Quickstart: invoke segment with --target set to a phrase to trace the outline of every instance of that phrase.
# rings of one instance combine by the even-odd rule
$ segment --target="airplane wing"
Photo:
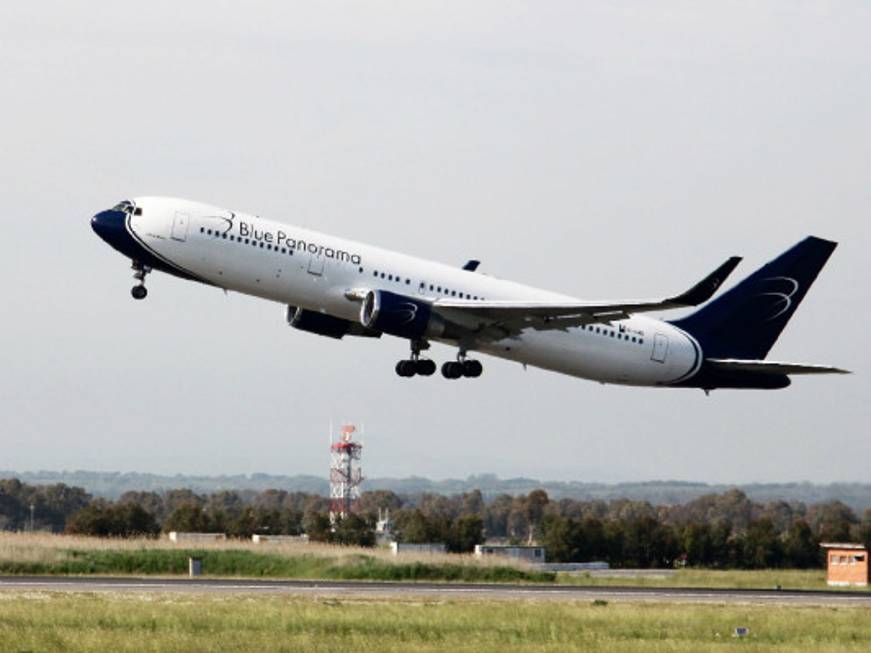
[[[795,363],[760,360],[718,359],[709,358],[705,361],[717,370],[749,372],[763,374],[825,374],[829,373],[844,374],[850,374],[850,371],[830,366],[799,364]]]
[[[539,330],[566,329],[570,327],[593,323],[606,323],[627,318],[630,314],[694,306],[709,300],[741,260],[741,257],[732,257],[688,291],[667,298],[652,300],[634,300],[610,302],[577,302],[471,301],[440,299],[433,302],[432,309],[450,321],[480,333],[489,328],[498,329],[503,337],[529,328]]]

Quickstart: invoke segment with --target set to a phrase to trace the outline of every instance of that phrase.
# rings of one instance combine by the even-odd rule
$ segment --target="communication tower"
[[[339,441],[330,443],[331,455],[330,480],[330,520],[333,525],[351,513],[354,502],[358,499],[360,494],[359,487],[363,480],[361,465],[362,444],[352,440],[352,436],[356,429],[355,425],[342,425]]]

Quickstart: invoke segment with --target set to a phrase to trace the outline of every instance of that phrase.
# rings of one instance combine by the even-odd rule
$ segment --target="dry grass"
[[[44,533],[0,533],[0,572],[12,574],[97,574],[172,575],[186,573],[188,556],[197,555],[203,559],[204,572],[211,575],[288,578],[319,578],[373,580],[410,580],[488,582],[553,582],[554,574],[537,571],[524,562],[498,558],[479,559],[469,555],[411,553],[394,556],[390,550],[290,542],[256,544],[250,541],[234,540],[173,543],[167,539],[148,539],[101,538],[56,535]]]
[[[0,560],[15,562],[52,562],[64,559],[64,552],[73,549],[118,551],[194,549],[212,551],[245,551],[294,557],[306,555],[329,559],[339,562],[353,562],[361,556],[368,556],[380,561],[405,564],[410,563],[453,564],[489,567],[510,567],[529,572],[533,567],[523,561],[512,560],[507,558],[477,558],[470,554],[439,554],[405,553],[395,556],[386,548],[369,548],[318,543],[287,542],[258,544],[248,540],[205,541],[174,543],[167,538],[103,538],[53,534],[49,533],[20,533],[0,532]]]

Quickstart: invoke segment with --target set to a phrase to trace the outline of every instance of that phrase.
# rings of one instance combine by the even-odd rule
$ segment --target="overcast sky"
[[[582,480],[690,479],[716,482],[869,480],[869,380],[871,148],[871,15],[866,2],[456,2],[151,2],[6,2],[0,6],[0,193],[3,209],[0,344],[0,468],[121,470],[169,473],[327,473],[327,424],[349,420],[365,424],[364,472],[368,475],[458,477],[480,472]],[[399,339],[333,341],[287,328],[282,306],[154,273],[144,303],[130,299],[130,264],[91,233],[89,216],[125,198],[153,194],[180,196],[253,213],[456,265],[478,257],[488,273],[588,299],[655,296],[683,290],[734,253],[745,256],[735,281],[810,233],[842,243],[770,355],[772,359],[840,365],[857,371],[849,377],[796,378],[792,387],[776,392],[633,389],[592,383],[485,357],[480,380],[398,379],[392,368],[408,347]],[[436,346],[439,362],[453,353]]]

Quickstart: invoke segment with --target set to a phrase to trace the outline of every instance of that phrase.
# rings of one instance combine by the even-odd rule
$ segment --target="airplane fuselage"
[[[234,291],[358,323],[361,310],[360,294],[370,290],[383,290],[427,300],[453,298],[470,302],[499,301],[574,301],[572,297],[508,281],[239,212],[179,199],[148,197],[135,200],[124,216],[123,233],[118,231],[112,239],[98,233],[126,255],[144,265]],[[561,330],[528,330],[496,340],[461,343],[449,337],[435,336],[431,340],[549,370],[605,383],[641,386],[666,386],[681,383],[696,374],[703,363],[700,346],[688,333],[670,324],[638,314],[618,321],[569,327]]]

